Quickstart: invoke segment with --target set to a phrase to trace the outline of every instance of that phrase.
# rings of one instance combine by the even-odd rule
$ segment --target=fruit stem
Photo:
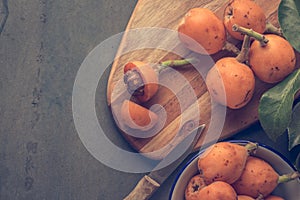
[[[276,181],[280,184],[281,183],[285,183],[296,179],[300,177],[300,173],[297,171],[290,173],[279,176],[278,181]]]
[[[168,60],[161,62],[160,63],[158,67],[157,65],[157,69],[154,69],[159,73],[166,68],[170,67],[174,67],[183,66],[189,64],[194,61],[196,60],[193,58],[188,58],[186,59],[172,60]]]
[[[254,200],[264,200],[264,196],[262,194],[258,194],[260,195]]]
[[[269,33],[274,34],[281,36],[283,36],[283,33],[281,28],[278,28],[271,23],[269,22],[267,22],[266,25],[265,33]]]
[[[242,46],[241,51],[236,58],[240,63],[246,63],[247,65],[249,56],[250,42],[250,36],[246,35],[245,34]]]
[[[138,71],[133,69],[128,71],[124,74],[124,82],[127,86],[127,89],[129,93],[135,96],[143,96],[144,94],[144,83],[141,75]],[[176,67],[186,65],[196,60],[195,58],[190,58],[186,59],[174,60],[169,60],[161,62],[152,66],[151,66],[156,72],[158,74],[163,70],[168,67]]]
[[[258,144],[257,143],[249,142],[245,145],[246,150],[247,148],[248,154],[250,154],[255,153],[255,152],[257,149],[258,148]]]
[[[254,39],[258,40],[261,44],[261,46],[266,46],[268,42],[268,40],[264,35],[254,31],[252,29],[248,29],[244,27],[242,27],[236,24],[234,24],[232,28],[233,31],[239,32],[254,38]]]
[[[236,55],[238,55],[240,52],[240,50],[233,44],[227,41],[226,41],[222,49],[222,50],[226,50],[231,52],[235,54]]]

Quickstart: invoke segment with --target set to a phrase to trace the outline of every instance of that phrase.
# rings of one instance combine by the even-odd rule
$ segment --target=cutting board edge
[[[113,81],[112,80],[118,65],[118,59],[115,59],[111,67],[108,79],[107,90],[106,95],[107,103],[110,108],[111,104],[111,97],[113,89],[114,86],[112,85]],[[127,30],[129,30],[131,25],[134,18],[133,17],[137,11],[137,9],[140,4],[142,0],[138,0],[133,11],[129,20],[127,24],[123,35],[119,46],[116,54],[115,58],[118,58],[119,56],[122,52],[126,42],[126,35]]]

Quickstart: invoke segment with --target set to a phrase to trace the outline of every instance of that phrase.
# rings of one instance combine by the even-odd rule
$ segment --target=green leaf
[[[291,121],[288,127],[289,145],[289,150],[290,150],[296,146],[300,144],[300,103],[299,103],[294,107],[293,111]]]
[[[300,52],[300,4],[299,0],[281,0],[278,10],[278,20],[284,36],[297,51]]]
[[[259,114],[259,119],[263,129],[269,137],[274,141],[276,141],[277,137],[284,133],[288,126],[291,120],[293,103],[295,94],[300,88],[300,68],[291,74],[284,80],[275,86],[264,93],[261,97],[258,110]]]

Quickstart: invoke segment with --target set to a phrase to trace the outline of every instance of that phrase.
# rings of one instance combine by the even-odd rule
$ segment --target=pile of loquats
[[[197,159],[198,173],[191,178],[185,189],[185,200],[214,200],[218,199],[235,200],[284,200],[284,198],[278,196],[272,195],[272,193],[278,185],[295,179],[299,178],[300,174],[298,172],[294,172],[287,174],[279,175],[268,162],[255,156],[255,152],[259,145],[250,142],[244,146],[236,143],[226,142],[219,142],[206,149]]]
[[[277,83],[281,81],[296,69],[296,58],[294,49],[290,44],[282,35],[281,29],[274,26],[266,20],[266,16],[262,8],[254,0],[230,0],[227,5],[224,12],[223,20],[219,19],[210,9],[198,7],[189,10],[178,25],[178,37],[185,47],[196,53],[208,55],[216,54],[217,52],[227,49],[238,55],[235,57],[224,57],[218,60],[210,69],[205,79],[208,91],[214,101],[231,109],[239,109],[247,105],[253,96],[255,88],[256,77],[262,81],[268,83]],[[155,114],[140,104],[151,99],[157,92],[159,88],[158,80],[160,72],[167,67],[182,66],[190,63],[189,59],[181,60],[165,61],[155,66],[139,61],[128,62],[124,67],[124,81],[127,87],[128,92],[138,100],[139,104],[135,102],[126,100],[123,104],[121,113],[126,124],[131,128],[143,131],[151,129],[156,123],[158,118]],[[228,33],[232,38],[243,41],[241,50],[226,40]]]
[[[209,55],[217,53],[226,47],[226,33],[238,40],[243,40],[243,45],[241,50],[237,57],[225,57],[218,60],[208,73],[206,79],[206,83],[211,96],[215,101],[232,109],[238,109],[244,107],[251,99],[253,95],[255,87],[255,76],[265,83],[277,83],[281,81],[295,70],[296,62],[296,58],[294,50],[288,41],[283,38],[280,28],[277,28],[267,21],[263,10],[254,0],[231,0],[225,9],[223,21],[218,18],[211,10],[204,8],[193,8],[184,17],[178,28],[180,40],[191,50],[201,54],[208,53]]]

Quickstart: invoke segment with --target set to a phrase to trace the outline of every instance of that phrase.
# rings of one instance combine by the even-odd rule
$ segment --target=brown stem
[[[268,42],[268,40],[264,35],[252,30],[253,29],[247,29],[249,28],[242,27],[236,24],[234,24],[232,28],[233,31],[239,32],[254,38],[254,39],[258,40],[261,44],[261,46],[266,46]]]
[[[245,34],[242,46],[241,51],[236,58],[240,63],[244,63],[248,64],[249,55],[250,43],[250,36],[246,35]]]

